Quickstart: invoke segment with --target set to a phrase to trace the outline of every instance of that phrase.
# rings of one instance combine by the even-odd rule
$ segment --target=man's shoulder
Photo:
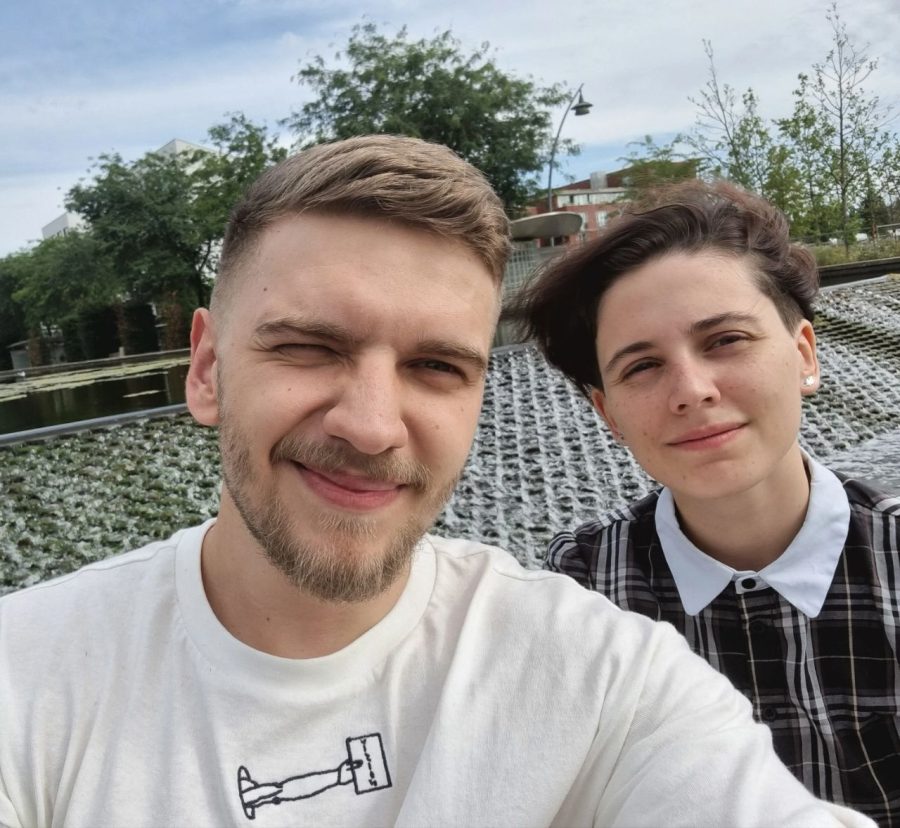
[[[493,617],[498,625],[495,629],[505,629],[515,634],[540,628],[551,637],[560,634],[570,637],[573,630],[616,631],[624,633],[629,630],[638,635],[650,634],[656,625],[641,616],[620,610],[604,596],[584,589],[570,577],[552,571],[527,569],[505,550],[475,541],[429,535],[428,539],[436,553],[439,583],[452,584],[453,593],[470,602],[470,610]]]
[[[570,579],[558,578],[556,574],[542,569],[528,569],[507,551],[499,547],[467,539],[428,535],[427,540],[434,549],[439,567],[451,568],[470,580],[490,580],[497,584],[511,585],[521,583],[536,585],[537,595],[542,591],[554,589],[556,585],[570,589]],[[576,594],[583,591],[575,590]]]
[[[75,571],[0,597],[0,622],[7,632],[45,636],[58,629],[69,634],[96,625],[102,626],[131,613],[140,601],[152,597],[160,598],[168,590],[174,590],[174,565],[176,549],[183,543],[200,543],[203,526],[178,531],[168,539],[152,542],[134,550],[89,564]]]

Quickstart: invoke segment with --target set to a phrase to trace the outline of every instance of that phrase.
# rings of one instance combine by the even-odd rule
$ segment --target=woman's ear
[[[200,424],[210,426],[218,425],[219,417],[216,343],[212,317],[207,309],[200,308],[194,312],[191,331],[191,361],[185,387],[187,405],[192,415]]]
[[[597,388],[592,388],[590,395],[591,402],[598,413],[606,423],[614,438],[618,442],[622,442],[624,438],[622,434],[607,409],[604,391]]]
[[[808,395],[815,393],[819,386],[819,366],[816,349],[816,338],[813,326],[809,320],[803,319],[798,327],[796,335],[796,342],[799,358],[801,394]]]

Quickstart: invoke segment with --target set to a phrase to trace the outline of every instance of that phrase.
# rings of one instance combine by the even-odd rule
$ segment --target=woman
[[[884,825],[900,822],[900,499],[832,472],[803,452],[798,441],[802,397],[814,394],[820,382],[812,304],[818,289],[818,273],[810,252],[789,242],[787,219],[767,202],[729,185],[688,182],[660,192],[651,205],[633,209],[609,225],[603,235],[538,276],[509,314],[523,322],[551,363],[563,371],[589,399],[613,433],[662,487],[629,507],[555,537],[546,564],[607,595],[620,606],[676,625],[697,653],[730,678],[751,700],[756,717],[770,725],[777,751],[788,766],[816,795],[860,809]]]

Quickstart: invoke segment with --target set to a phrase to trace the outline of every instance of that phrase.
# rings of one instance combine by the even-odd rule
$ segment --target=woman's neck
[[[799,446],[795,445],[775,473],[749,490],[733,496],[712,500],[696,500],[673,493],[681,530],[703,552],[738,571],[759,571],[779,557],[788,547],[801,528],[807,512],[810,490],[809,478]]]

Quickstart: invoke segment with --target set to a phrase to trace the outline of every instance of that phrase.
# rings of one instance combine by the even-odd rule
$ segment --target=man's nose
[[[325,432],[330,436],[345,440],[361,453],[375,455],[404,446],[409,438],[404,418],[402,381],[394,365],[371,361],[364,365],[360,365],[346,377],[334,403],[324,416],[323,425]]]
[[[715,404],[721,399],[716,373],[713,367],[696,358],[687,358],[671,363],[669,367],[670,379],[669,408],[675,413],[683,413],[694,407]]]

